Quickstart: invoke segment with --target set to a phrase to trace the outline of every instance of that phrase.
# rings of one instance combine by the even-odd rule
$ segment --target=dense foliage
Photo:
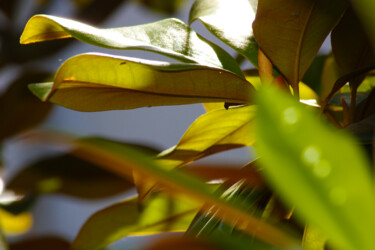
[[[172,18],[136,26],[107,29],[100,29],[74,20],[48,15],[35,15],[29,20],[21,37],[22,45],[57,39],[74,38],[86,43],[112,49],[149,51],[175,59],[180,63],[170,63],[96,53],[76,55],[61,64],[52,82],[28,84],[29,90],[43,101],[51,102],[74,110],[87,112],[131,109],[144,107],[204,103],[207,112],[197,118],[175,146],[160,152],[146,146],[100,138],[75,138],[65,134],[39,131],[29,134],[27,138],[47,143],[68,145],[72,150],[61,156],[40,161],[18,173],[8,184],[7,188],[25,196],[20,207],[44,193],[56,192],[83,198],[101,198],[136,187],[139,194],[99,211],[89,218],[71,244],[71,249],[101,249],[126,236],[173,232],[185,232],[181,234],[171,234],[151,244],[150,249],[195,249],[199,247],[205,249],[375,249],[375,208],[373,174],[373,136],[375,117],[374,66],[375,24],[370,13],[375,10],[375,4],[370,1],[322,0],[196,0],[190,10],[189,24],[199,21],[214,35],[238,53],[236,60],[222,48],[201,36],[180,20]],[[236,148],[255,147],[257,157],[241,168],[189,166],[194,162],[209,155]],[[332,52],[326,55],[318,54],[320,47],[330,33]],[[240,63],[246,59],[256,68],[243,70]],[[15,212],[18,204],[10,204],[8,210]]]

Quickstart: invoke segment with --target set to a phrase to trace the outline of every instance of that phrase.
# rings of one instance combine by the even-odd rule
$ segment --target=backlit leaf
[[[150,51],[161,54],[186,63],[198,63],[204,65],[217,67],[226,69],[242,76],[241,70],[232,57],[226,52],[218,46],[210,42],[197,34],[184,23],[177,19],[167,19],[152,23],[129,27],[106,29],[100,29],[69,19],[46,15],[36,15],[29,20],[21,37],[21,43],[26,44],[50,40],[73,37],[87,43],[97,46],[113,49],[133,49]]]
[[[252,24],[255,18],[255,12],[257,1],[253,1],[253,3],[247,0],[237,0],[234,2],[226,0],[196,0],[191,8],[190,13],[189,22],[191,23],[198,19],[206,26],[209,31],[225,43],[249,60],[253,65],[258,66],[258,46],[253,36],[252,28]]]
[[[308,224],[315,227],[328,237],[329,242],[340,248],[347,249],[375,249],[375,242],[372,236],[375,231],[375,210],[373,186],[373,182],[370,177],[370,167],[365,156],[354,140],[344,132],[328,126],[320,121],[317,114],[313,114],[294,100],[279,91],[269,88],[263,88],[260,92],[258,98],[257,140],[256,148],[266,176],[273,187],[290,206],[294,206],[297,216]]]
[[[174,166],[183,165],[208,155],[235,148],[252,145],[254,143],[253,124],[255,110],[255,106],[245,106],[227,109],[220,109],[206,113],[199,117],[188,129],[182,137],[177,145],[160,153],[159,158],[163,164]]]
[[[289,0],[285,1],[277,0],[264,0],[259,2],[256,18],[253,24],[254,34],[257,41],[263,52],[269,57],[272,62],[288,80],[294,89],[313,61],[321,45],[328,34],[338,21],[347,7],[346,1],[338,0],[333,0],[329,1],[323,0]]]
[[[90,217],[83,226],[72,244],[72,249],[78,249],[82,250],[87,249],[100,249],[120,239],[129,235],[143,235],[167,232],[185,232],[198,209],[198,205],[193,205],[173,199],[164,194],[159,194],[145,201],[140,208],[137,198],[132,198],[120,203],[111,206],[97,212]]]
[[[33,84],[29,87],[40,99],[49,101],[71,109],[82,111],[99,111],[121,109],[130,109],[142,107],[188,104],[206,102],[221,102],[226,101],[236,103],[245,103],[249,102],[251,92],[253,87],[247,81],[228,71],[210,67],[193,64],[174,64],[123,57],[118,57],[101,54],[83,54],[71,58],[62,65],[56,74],[54,83]]]
[[[177,169],[173,169],[169,170],[148,157],[148,156],[128,147],[108,141],[99,140],[86,142],[82,141],[75,141],[70,136],[64,135],[36,133],[34,137],[38,135],[45,140],[58,142],[67,145],[75,146],[74,153],[83,158],[98,162],[102,165],[101,166],[122,176],[130,178],[129,174],[130,170],[135,171],[156,181],[166,192],[179,197],[185,197],[201,204],[207,204],[202,209],[208,209],[212,206],[216,206],[218,210],[216,216],[227,221],[240,220],[244,226],[242,230],[253,235],[261,240],[273,245],[283,247],[289,247],[296,246],[297,242],[294,238],[265,222],[249,214],[241,204],[235,201],[231,202],[227,202],[222,200],[216,191],[217,188],[208,185],[202,181]]]

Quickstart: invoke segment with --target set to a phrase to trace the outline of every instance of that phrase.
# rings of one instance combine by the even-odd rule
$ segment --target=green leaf
[[[254,142],[253,123],[255,111],[255,106],[245,106],[235,108],[215,110],[202,115],[191,125],[182,137],[177,145],[160,153],[158,157],[164,165],[175,166],[184,165],[203,157],[223,151],[235,148],[252,145]]]
[[[295,88],[313,61],[321,45],[331,30],[336,24],[341,17],[347,6],[346,1],[338,0],[333,0],[329,1],[323,0],[288,0],[286,1],[272,0],[259,1],[256,18],[253,24],[254,35],[259,45],[263,51],[273,63],[287,79],[291,85]]]
[[[302,242],[304,250],[325,250],[326,238],[324,235],[322,235],[320,231],[312,227],[306,226],[305,229],[303,237],[303,242]]]
[[[188,104],[206,102],[221,102],[226,101],[236,103],[245,103],[249,102],[252,85],[245,80],[230,72],[210,67],[193,64],[174,64],[123,57],[118,57],[101,54],[82,54],[69,59],[61,66],[56,74],[53,85],[43,85],[37,84],[29,85],[30,89],[42,100],[47,99],[52,102],[71,109],[82,111],[97,111],[121,109],[129,109],[154,106]]]
[[[97,161],[101,166],[122,176],[130,178],[129,172],[136,172],[145,177],[155,180],[166,192],[179,197],[185,197],[201,204],[207,204],[202,208],[206,210],[212,206],[218,207],[217,217],[222,218],[226,221],[241,220],[245,226],[242,230],[253,235],[261,240],[273,245],[283,247],[291,247],[298,244],[294,238],[276,228],[269,224],[262,221],[247,213],[246,209],[242,207],[241,203],[231,202],[226,202],[220,199],[220,196],[215,192],[216,188],[210,186],[198,179],[177,169],[173,169],[169,170],[144,154],[131,148],[113,142],[100,140],[82,141],[75,141],[67,135],[47,134],[45,140],[52,140],[66,145],[75,146],[75,154],[86,159]],[[257,230],[261,227],[261,231]],[[43,137],[38,138],[43,139]]]
[[[372,45],[359,20],[352,8],[348,8],[340,21],[333,31],[331,37],[332,47],[332,51],[339,69],[341,75],[345,75],[366,67],[371,65],[375,61],[375,57],[372,49]],[[365,77],[365,73],[350,80],[350,84],[356,89]]]
[[[204,24],[211,33],[249,60],[256,68],[258,64],[258,46],[253,36],[252,25],[255,18],[255,13],[257,2],[253,0],[251,4],[249,0],[236,0],[235,2],[224,0],[196,0],[193,5],[190,11],[189,23],[191,23],[198,19]]]
[[[259,92],[258,99],[259,108],[256,127],[257,143],[256,148],[266,176],[273,187],[288,204],[295,207],[296,213],[300,219],[324,233],[335,246],[344,249],[375,249],[375,242],[372,237],[375,231],[375,222],[374,184],[371,178],[370,166],[364,154],[358,146],[356,141],[346,133],[322,123],[316,114],[312,113],[293,99],[280,92],[270,88],[264,88]]]
[[[43,159],[26,167],[14,176],[8,183],[7,188],[22,194],[23,193],[43,194],[46,193],[58,193],[80,198],[91,199],[95,199],[102,198],[121,193],[134,187],[133,184],[125,179],[103,169],[94,164],[71,155],[62,155]]]
[[[143,235],[167,232],[186,231],[188,227],[195,215],[198,209],[198,205],[186,203],[173,199],[164,194],[159,194],[144,202],[140,208],[137,198],[132,198],[120,203],[111,206],[97,212],[90,217],[85,223],[76,237],[72,244],[71,249],[87,250],[96,249],[100,249],[124,237],[131,235]]]
[[[243,77],[241,70],[233,58],[226,52],[218,46],[198,35],[184,23],[177,19],[167,19],[152,23],[129,27],[106,29],[99,29],[73,20],[47,15],[36,15],[29,20],[21,37],[20,42],[26,44],[50,40],[73,37],[87,43],[97,46],[113,49],[130,49],[145,50],[161,54],[182,62],[189,63],[196,63],[208,66],[213,66],[226,69],[233,72],[242,77]]]

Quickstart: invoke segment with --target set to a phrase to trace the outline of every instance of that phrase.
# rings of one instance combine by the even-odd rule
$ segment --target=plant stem
[[[268,58],[259,47],[258,53],[258,57],[259,75],[261,80],[263,84],[268,84],[272,83],[274,78],[273,73],[273,66],[271,62]]]

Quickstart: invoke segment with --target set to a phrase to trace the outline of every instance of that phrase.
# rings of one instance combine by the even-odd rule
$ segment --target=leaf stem
[[[272,83],[274,78],[273,73],[273,66],[271,62],[268,57],[264,54],[262,50],[259,47],[258,53],[258,57],[259,75],[261,80],[263,84],[268,84]]]

